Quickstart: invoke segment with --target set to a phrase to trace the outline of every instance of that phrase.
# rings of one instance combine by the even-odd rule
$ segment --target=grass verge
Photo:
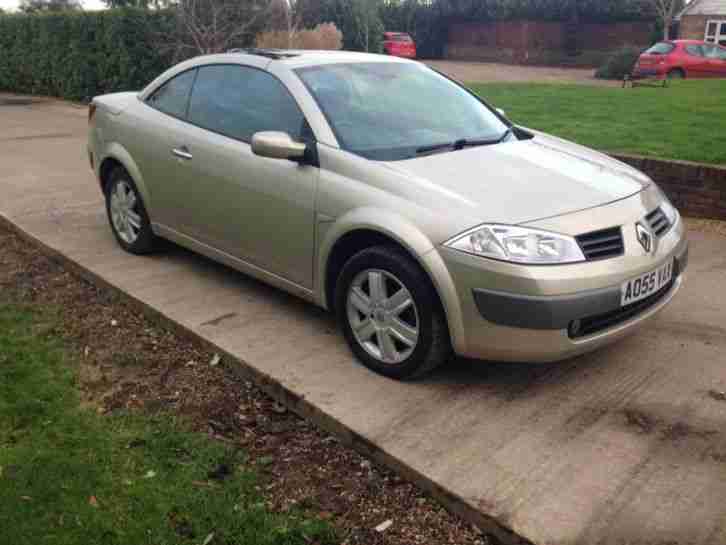
[[[667,88],[638,87],[633,89],[628,88],[557,84],[509,83],[471,84],[470,88],[496,106],[504,109],[512,120],[519,124],[543,131],[607,152],[622,152],[716,164],[726,164],[726,80],[688,80],[674,82]]]
[[[329,524],[291,512],[283,515],[269,512],[256,488],[257,477],[241,450],[209,439],[200,434],[185,431],[183,423],[169,416],[120,413],[102,415],[80,404],[76,384],[76,365],[67,355],[54,332],[55,317],[49,312],[43,312],[0,301],[0,527],[4,543],[23,544],[165,544],[169,543],[290,545],[334,542],[334,534]]]

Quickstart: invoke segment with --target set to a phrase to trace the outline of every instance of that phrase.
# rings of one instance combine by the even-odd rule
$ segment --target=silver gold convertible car
[[[687,243],[680,215],[653,181],[644,174],[601,153],[511,123],[505,116],[460,85],[416,61],[358,53],[266,50],[248,50],[191,59],[168,70],[141,91],[96,96],[89,109],[89,158],[106,199],[110,225],[121,247],[134,254],[151,252],[160,236],[334,311],[352,351],[367,367],[393,378],[409,378],[426,372],[447,359],[451,352],[478,359],[541,362],[558,360],[589,351],[630,333],[664,307],[679,290],[687,262]]]

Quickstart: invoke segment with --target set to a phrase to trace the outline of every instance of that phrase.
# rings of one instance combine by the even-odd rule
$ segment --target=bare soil
[[[241,380],[231,368],[235,364],[221,360],[196,342],[148,318],[118,297],[85,281],[47,257],[40,249],[0,227],[0,299],[56,311],[60,319],[54,333],[66,341],[71,357],[80,362],[78,373],[83,402],[103,415],[122,408],[149,412],[164,411],[181,416],[194,429],[208,434],[211,439],[239,445],[262,474],[261,487],[271,510],[284,511],[294,506],[331,522],[339,531],[345,544],[439,545],[495,543],[493,539],[447,511],[411,483],[365,459],[333,438],[274,402],[251,383]],[[380,532],[376,527],[391,519],[392,525]]]

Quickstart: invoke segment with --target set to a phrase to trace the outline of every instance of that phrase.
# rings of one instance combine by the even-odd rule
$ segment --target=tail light
[[[88,123],[90,124],[92,123],[95,116],[96,111],[97,107],[95,103],[91,102],[89,106],[88,115]]]

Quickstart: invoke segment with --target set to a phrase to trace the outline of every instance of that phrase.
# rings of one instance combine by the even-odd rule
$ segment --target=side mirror
[[[496,108],[496,110],[501,116],[507,118],[506,113],[503,109],[499,108]]]
[[[277,159],[299,160],[304,158],[307,146],[303,143],[296,142],[286,133],[282,132],[266,131],[255,133],[252,138],[251,148],[253,153],[260,156]]]

